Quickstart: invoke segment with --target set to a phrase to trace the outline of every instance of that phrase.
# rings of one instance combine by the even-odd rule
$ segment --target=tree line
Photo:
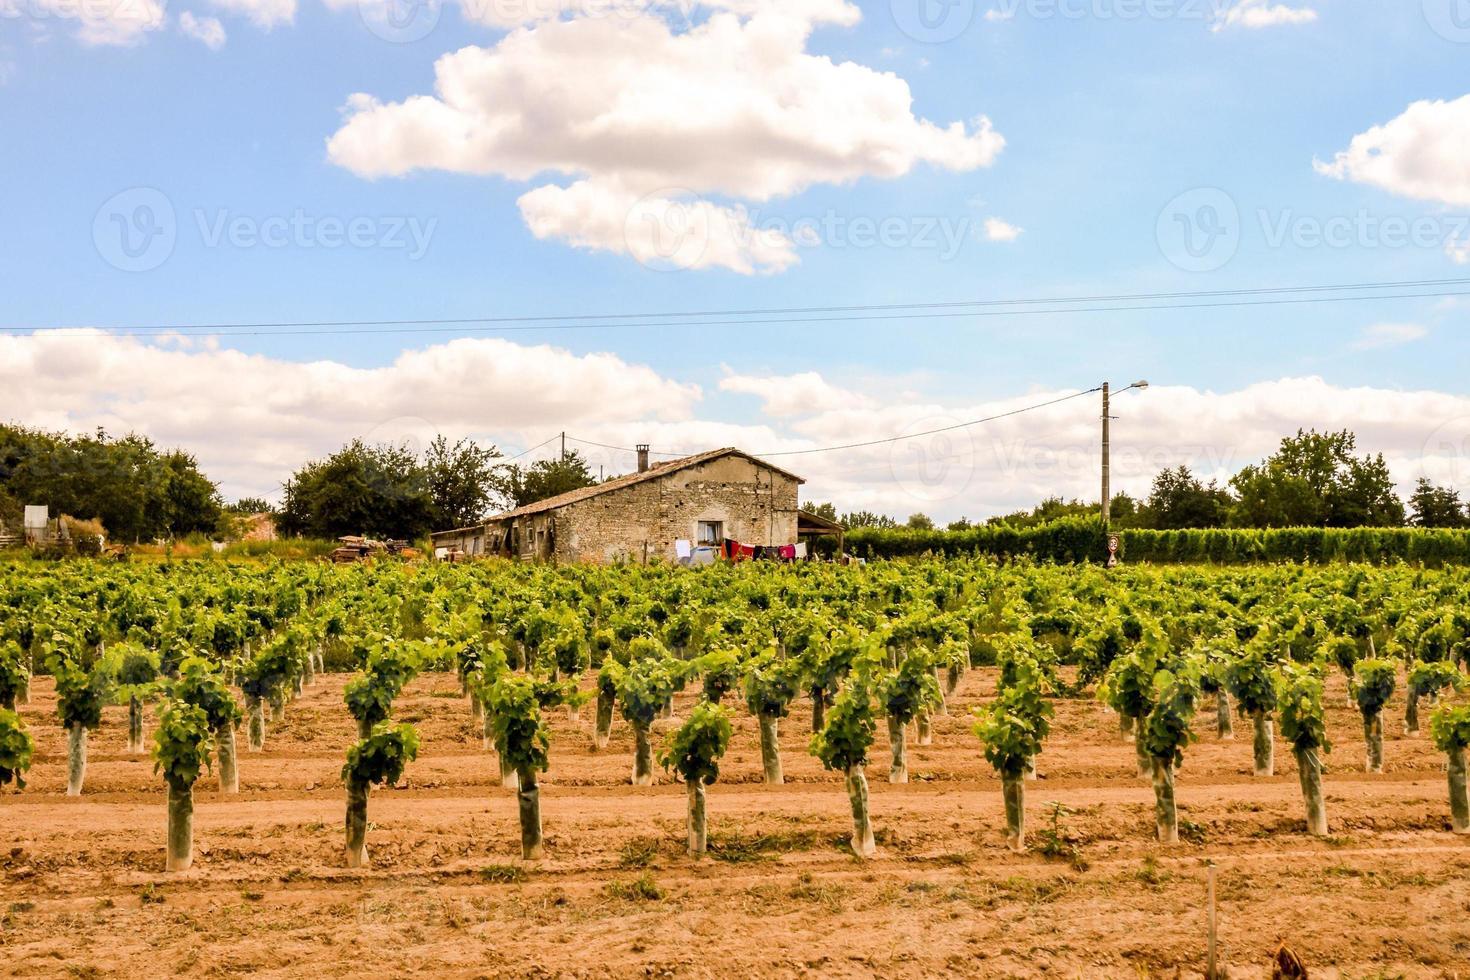
[[[1284,438],[1276,452],[1259,463],[1245,467],[1223,486],[1213,480],[1207,483],[1183,465],[1156,474],[1148,496],[1140,500],[1124,492],[1114,496],[1110,504],[1110,525],[1119,529],[1180,530],[1212,528],[1381,527],[1470,528],[1470,508],[1454,488],[1438,486],[1422,476],[1406,502],[1397,495],[1383,455],[1357,455],[1355,434],[1346,430],[1324,433],[1300,429],[1296,435]],[[946,526],[947,531],[963,531],[982,526],[1037,527],[1068,518],[1098,518],[1101,511],[1100,503],[1052,497],[1031,508],[977,522],[962,517]],[[811,504],[805,508],[853,529],[938,531],[934,521],[920,512],[903,521],[866,511],[840,515],[832,504]]]

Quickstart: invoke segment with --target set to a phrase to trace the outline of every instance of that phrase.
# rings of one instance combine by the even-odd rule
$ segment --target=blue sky
[[[764,92],[762,72],[733,76],[755,99],[809,100],[803,134],[734,122],[746,96],[723,82],[680,105],[651,109],[669,133],[651,186],[631,175],[617,140],[567,149],[549,113],[615,87],[598,60],[545,54],[588,8],[506,29],[493,7],[446,5],[422,39],[390,44],[372,30],[378,0],[331,9],[319,0],[123,1],[153,19],[148,30],[57,16],[51,0],[13,0],[0,22],[0,209],[6,216],[0,259],[8,328],[460,317],[856,305],[1470,278],[1470,101],[1470,30],[1455,29],[1453,1],[1347,3],[1341,0],[1207,0],[1011,0],[926,6],[938,35],[914,28],[919,3],[802,0],[784,5],[780,29],[800,36],[774,57],[801,61],[793,91]],[[1203,394],[1316,375],[1331,387],[1463,394],[1465,299],[1412,300],[1008,317],[520,332],[503,336],[518,345],[550,344],[577,357],[606,354],[702,392],[681,418],[810,440],[840,429],[778,412],[721,379],[819,373],[825,384],[882,402],[964,408],[1137,377]],[[594,225],[597,210],[671,186],[691,188],[688,199],[786,238],[754,275],[724,267],[650,268]],[[436,58],[469,47],[463,62],[488,113],[510,112],[525,134],[466,154],[450,140],[403,135],[435,88]],[[345,369],[380,370],[455,333],[231,337],[215,342],[274,363],[328,361]],[[636,439],[639,419],[663,412],[657,400],[615,414],[594,403],[516,424],[498,422],[492,398],[461,429],[509,445],[566,425]],[[19,399],[11,412],[26,421],[81,425],[103,416],[181,439],[147,411],[146,390],[68,404],[61,388]],[[672,41],[628,53],[651,63],[720,16],[750,33],[773,16],[763,0],[722,0],[713,7],[643,9],[627,1],[610,20],[663,19]],[[172,250],[143,272],[118,269],[109,208],[129,218],[159,195],[172,213]],[[1191,217],[1223,200],[1236,210],[1234,254],[1206,256],[1203,272],[1180,268],[1169,207]],[[316,231],[291,232],[279,248],[250,236],[292,221],[360,223],[366,245],[324,247]],[[963,144],[909,154],[923,123],[962,127]],[[912,97],[911,117],[857,104],[899,81]],[[540,186],[555,191],[539,238],[518,201]],[[699,90],[698,63],[669,65],[669,99]],[[346,417],[316,437],[323,447],[372,428],[372,419]],[[540,32],[544,62],[510,71],[511,49]],[[900,229],[890,245],[855,243],[863,220]],[[1340,248],[1314,242],[1312,229],[1337,221],[1354,225]],[[1428,221],[1419,244],[1383,243],[1385,228]],[[559,192],[588,177],[595,202],[574,208]],[[1396,122],[1388,138],[1354,153],[1354,137]],[[950,508],[1004,506],[998,493],[943,504]],[[327,143],[351,127],[368,149]],[[982,148],[982,115],[1005,146]],[[854,491],[867,477],[833,478],[830,489]],[[624,136],[646,147],[649,128],[633,124]],[[870,418],[849,420],[853,432],[876,431]],[[741,161],[701,158],[702,144]],[[345,110],[355,92],[374,100]],[[226,487],[254,487],[241,472]]]

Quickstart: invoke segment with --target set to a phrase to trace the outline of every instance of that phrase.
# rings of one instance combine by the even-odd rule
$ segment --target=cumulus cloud
[[[1381,323],[1366,327],[1350,346],[1353,351],[1369,351],[1402,346],[1422,339],[1428,335],[1428,329],[1422,325],[1410,323]]]
[[[226,33],[222,24],[216,17],[197,17],[191,12],[186,10],[179,15],[179,28],[182,33],[199,41],[212,50],[219,50],[226,42]]]
[[[559,239],[573,246],[631,256],[647,267],[667,270],[721,268],[745,274],[781,272],[798,261],[793,241],[780,230],[755,228],[745,207],[726,207],[673,191],[640,197],[613,181],[583,180],[566,187],[546,185],[525,193],[517,201],[525,223],[537,239]]]
[[[728,375],[720,381],[719,387],[723,391],[753,395],[761,399],[765,414],[778,417],[804,416],[827,412],[839,412],[857,408],[870,409],[876,404],[871,397],[836,386],[814,371],[785,376],[758,376],[735,374]]]
[[[989,241],[998,242],[1015,242],[1025,230],[996,217],[986,218],[983,224],[985,236]]]
[[[611,354],[576,355],[552,346],[529,346],[492,338],[465,338],[401,353],[390,365],[363,369],[328,360],[301,362],[248,354],[176,337],[157,344],[85,330],[0,338],[0,387],[7,391],[7,418],[42,427],[86,431],[100,425],[115,433],[136,430],[162,444],[190,449],[230,496],[269,494],[303,461],[329,453],[354,436],[374,441],[423,443],[439,431],[452,436],[471,435],[515,447],[546,439],[545,425],[599,432],[605,418],[654,422],[688,419],[701,394],[698,386],[672,380]]]
[[[1331,162],[1313,161],[1318,174],[1375,186],[1400,196],[1463,207],[1470,206],[1470,94],[1453,101],[1417,101],[1396,118],[1353,137],[1347,149],[1337,153]]]
[[[841,0],[815,0],[778,4],[765,0],[717,0],[708,19],[679,31],[656,12],[542,21],[533,28],[514,30],[492,47],[471,46],[442,56],[435,65],[435,93],[387,103],[361,92],[348,98],[343,124],[326,142],[331,161],[363,177],[376,178],[433,169],[530,181],[560,174],[571,183],[543,184],[521,199],[522,212],[536,233],[586,247],[636,255],[638,246],[627,241],[616,211],[622,205],[649,200],[677,201],[711,225],[740,229],[743,215],[734,205],[793,195],[817,184],[845,185],[866,177],[899,178],[923,164],[963,172],[990,165],[1005,144],[985,117],[942,125],[914,116],[908,83],[894,74],[811,54],[805,48],[817,23],[852,23],[858,8]],[[778,271],[796,261],[789,242],[777,240],[751,245],[721,240],[707,265],[745,271]]]
[[[296,0],[213,0],[214,6],[229,13],[245,17],[258,27],[268,30],[280,25],[293,23],[297,7]]]
[[[1267,0],[1241,0],[1233,5],[1219,12],[1211,29],[1216,32],[1234,27],[1256,29],[1284,25],[1298,25],[1314,22],[1319,18],[1317,12],[1313,8],[1293,7],[1278,3],[1274,4]]]
[[[69,333],[0,337],[0,383],[8,393],[5,420],[76,431],[139,431],[162,445],[193,451],[229,497],[272,494],[301,462],[327,454],[352,438],[423,445],[435,434],[476,437],[518,451],[566,429],[572,445],[609,476],[633,468],[633,453],[580,443],[577,439],[628,447],[648,441],[656,453],[693,452],[728,444],[771,456],[772,461],[806,477],[805,500],[831,500],[844,510],[870,509],[903,517],[920,510],[938,519],[979,518],[1030,506],[1046,496],[1097,497],[1097,394],[979,426],[961,424],[1054,399],[1067,392],[1042,388],[979,401],[878,395],[896,384],[867,378],[861,392],[815,372],[781,375],[730,374],[720,381],[721,391],[760,398],[760,411],[730,419],[702,418],[700,386],[607,353],[576,354],[548,345],[524,345],[501,339],[458,339],[407,352],[381,367],[359,368],[329,360],[302,362],[233,351],[181,336],[160,343],[77,330]],[[1341,387],[1310,377],[1275,380],[1224,393],[1161,384],[1114,400],[1114,486],[1141,496],[1159,469],[1185,464],[1204,477],[1224,479],[1274,450],[1281,438],[1302,428],[1355,430],[1362,451],[1383,452],[1402,491],[1422,474],[1442,483],[1470,486],[1470,397],[1440,392]],[[803,453],[811,449],[934,431],[931,435],[837,452]]]

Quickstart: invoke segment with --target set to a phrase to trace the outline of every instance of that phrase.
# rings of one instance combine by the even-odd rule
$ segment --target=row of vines
[[[906,783],[910,742],[925,743],[968,669],[998,667],[997,694],[973,710],[974,743],[1001,779],[1008,846],[1025,850],[1025,789],[1044,753],[1057,698],[1098,697],[1116,716],[1119,744],[1130,744],[1140,778],[1153,784],[1158,841],[1178,842],[1175,779],[1197,737],[1233,738],[1235,717],[1249,723],[1255,774],[1272,776],[1278,740],[1296,757],[1308,832],[1326,835],[1324,682],[1340,671],[1363,722],[1362,766],[1382,772],[1384,716],[1401,697],[1405,731],[1417,735],[1425,712],[1429,737],[1445,755],[1452,830],[1470,833],[1465,774],[1470,708],[1460,700],[1470,648],[1470,572],[1393,566],[1116,569],[993,562],[971,558],[844,566],[568,567],[511,564],[331,566],[300,563],[249,567],[200,562],[141,567],[81,563],[0,567],[0,784],[22,787],[35,748],[15,708],[28,700],[32,675],[54,676],[57,720],[68,736],[68,795],[85,790],[88,739],[109,704],[127,705],[129,751],[151,752],[168,798],[167,869],[191,865],[193,787],[211,769],[223,794],[239,792],[239,735],[248,753],[262,751],[292,702],[328,668],[353,670],[342,700],[358,731],[344,758],[346,865],[365,866],[370,791],[399,782],[421,747],[413,725],[394,721],[394,701],[424,671],[454,671],[464,696],[466,716],[498,758],[500,783],[517,794],[523,857],[543,854],[539,777],[552,763],[549,711],[591,708],[590,749],[603,752],[618,718],[633,732],[632,784],[651,785],[657,764],[687,787],[689,854],[707,848],[706,796],[733,737],[732,712],[745,708],[757,721],[764,781],[783,783],[779,726],[808,726],[810,753],[841,779],[852,806],[852,850],[862,858],[875,852],[867,777],[880,725],[887,727],[887,780]],[[681,691],[695,694],[694,706],[654,734]]]

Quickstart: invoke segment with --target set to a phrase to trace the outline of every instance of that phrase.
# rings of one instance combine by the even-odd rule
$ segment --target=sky
[[[57,429],[135,431],[195,453],[227,497],[274,496],[294,468],[355,438],[422,445],[436,432],[490,442],[527,461],[557,453],[560,432],[604,474],[629,470],[636,442],[667,455],[735,444],[807,477],[804,498],[852,510],[982,519],[1055,495],[1097,498],[1098,400],[1094,393],[978,425],[962,425],[1113,383],[1150,382],[1113,400],[1114,488],[1144,494],[1156,470],[1181,463],[1222,481],[1299,428],[1352,428],[1363,450],[1384,453],[1405,491],[1422,475],[1470,491],[1470,343],[1470,0],[149,0],[0,0],[0,419]],[[1223,296],[1224,292],[1388,283],[1433,285]]]

